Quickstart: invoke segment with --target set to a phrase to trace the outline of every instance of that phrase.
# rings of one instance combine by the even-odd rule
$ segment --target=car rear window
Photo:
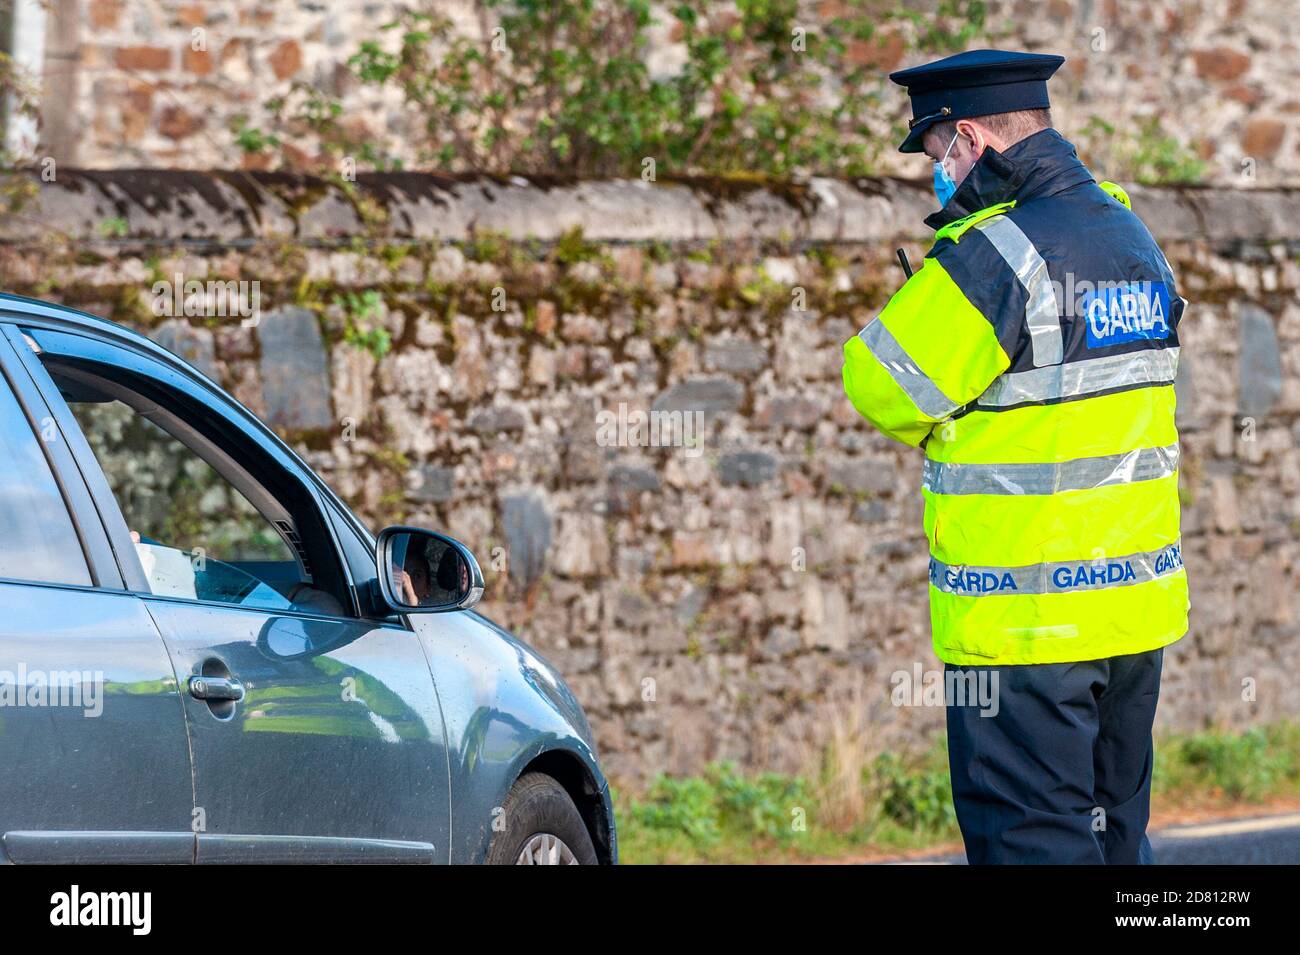
[[[0,536],[0,577],[8,579],[89,586],[92,582],[85,556],[62,495],[53,475],[38,437],[4,379],[0,376],[0,462],[0,526],[5,530]]]

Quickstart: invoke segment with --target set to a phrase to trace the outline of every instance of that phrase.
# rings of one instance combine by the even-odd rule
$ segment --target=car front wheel
[[[486,863],[500,865],[596,865],[598,861],[592,841],[580,814],[564,788],[553,778],[541,773],[526,773],[514,784],[505,801],[500,816],[505,828],[495,832],[487,854]]]

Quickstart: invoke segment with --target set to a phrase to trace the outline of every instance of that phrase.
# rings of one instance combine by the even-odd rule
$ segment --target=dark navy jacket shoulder
[[[1000,343],[1011,360],[1011,373],[1044,364],[1041,346],[1036,359],[1027,315],[1043,314],[1046,291],[1054,297],[1060,329],[1059,362],[1064,363],[1149,348],[1178,347],[1177,328],[1185,303],[1177,294],[1172,273],[1163,252],[1139,217],[1100,187],[1078,157],[1074,147],[1052,128],[1023,139],[1002,153],[987,148],[945,208],[925,219],[935,229],[1000,203],[1016,203],[994,219],[981,220],[955,238],[941,238],[926,256],[937,258],[973,305],[994,325]]]

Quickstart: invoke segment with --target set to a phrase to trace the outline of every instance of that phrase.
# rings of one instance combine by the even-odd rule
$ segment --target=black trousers
[[[1047,864],[1146,864],[1154,861],[1147,836],[1153,756],[1152,729],[1157,703],[1164,648],[1142,653],[1076,663],[999,666],[945,666],[947,727],[953,799],[970,864],[1026,863]]]

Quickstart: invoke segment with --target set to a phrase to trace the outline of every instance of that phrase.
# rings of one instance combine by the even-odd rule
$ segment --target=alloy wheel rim
[[[572,851],[563,840],[551,833],[539,833],[531,836],[522,848],[516,860],[516,865],[576,865],[580,864]]]

